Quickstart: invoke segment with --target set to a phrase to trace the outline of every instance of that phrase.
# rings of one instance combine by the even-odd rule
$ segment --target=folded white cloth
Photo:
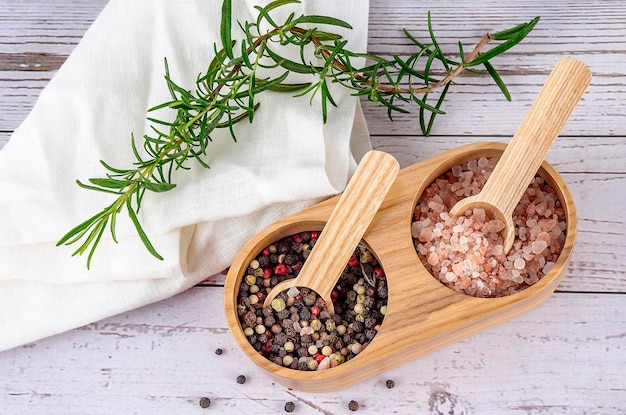
[[[118,245],[105,232],[88,271],[83,257],[70,257],[76,246],[58,247],[54,245],[68,230],[110,204],[115,196],[78,188],[74,181],[105,175],[99,159],[119,168],[130,167],[133,160],[129,137],[149,133],[145,110],[168,99],[163,60],[167,58],[171,76],[178,84],[193,90],[198,74],[205,71],[214,54],[214,43],[220,44],[221,0],[192,0],[162,1],[144,0],[111,0],[40,96],[34,108],[0,153],[0,350],[11,348],[172,296],[227,267],[243,244],[257,231],[280,218],[342,191],[360,156],[370,148],[369,137],[357,99],[346,90],[332,90],[339,108],[331,108],[327,124],[322,123],[319,99],[311,105],[308,98],[295,98],[281,93],[265,92],[258,97],[261,105],[252,124],[242,122],[236,125],[238,142],[234,143],[226,129],[214,135],[206,156],[211,170],[194,164],[190,171],[177,171],[174,181],[179,185],[170,192],[145,195],[139,218],[155,247],[166,258],[160,262],[146,251],[125,213],[118,218]],[[290,12],[333,16],[351,23],[353,30],[340,30],[354,51],[366,51],[368,7],[367,1],[305,0],[302,4],[275,10],[284,17]],[[236,19],[253,21],[257,14],[252,1],[234,1],[233,14]]]

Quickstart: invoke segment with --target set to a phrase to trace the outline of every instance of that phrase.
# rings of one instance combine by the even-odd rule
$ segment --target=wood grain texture
[[[359,413],[488,414],[624,414],[626,326],[626,213],[626,130],[624,93],[626,89],[626,3],[620,0],[582,2],[570,0],[495,1],[371,0],[368,51],[382,54],[409,53],[413,50],[401,30],[404,26],[421,39],[427,40],[426,13],[431,10],[435,32],[444,50],[454,56],[460,39],[468,50],[487,31],[495,31],[541,15],[540,23],[524,42],[493,62],[511,91],[513,102],[506,102],[490,78],[464,74],[451,89],[443,109],[448,113],[437,120],[431,138],[420,137],[415,112],[388,120],[385,109],[364,100],[364,109],[375,148],[393,154],[404,168],[457,146],[480,141],[509,141],[554,64],[565,55],[583,60],[593,70],[593,83],[546,158],[562,175],[577,204],[578,236],[567,271],[556,292],[538,308],[511,321],[413,361],[337,393],[308,393],[291,391],[270,381],[259,367],[249,362],[234,340],[221,310],[225,275],[208,276],[207,286],[197,287],[177,297],[0,354],[0,402],[2,414],[66,414],[281,413],[286,400],[296,401],[297,413],[348,414],[347,403],[352,398],[362,403]],[[38,96],[108,0],[25,0],[0,2],[0,150],[31,109]],[[205,411],[197,405],[201,395],[212,398],[211,408]],[[396,388],[388,390],[382,385],[387,377],[396,380]],[[238,386],[234,380],[239,373],[248,376],[248,383]],[[213,351],[219,346],[226,352],[218,358]]]
[[[174,298],[102,321],[0,354],[3,382],[0,397],[4,414],[54,415],[147,414],[281,414],[286,401],[296,402],[297,414],[348,414],[347,403],[353,398],[362,406],[356,414],[472,414],[489,415],[582,414],[611,415],[624,414],[623,397],[626,385],[622,366],[626,335],[626,313],[621,295],[556,294],[538,308],[514,320],[406,364],[339,393],[311,393],[292,391],[274,383],[257,367],[249,362],[228,331],[219,301],[209,301],[222,296],[220,287],[196,287]],[[208,396],[212,402],[210,409],[202,410],[197,403],[201,396]],[[242,373],[249,380],[243,385],[236,384],[236,377]],[[396,387],[388,390],[384,385],[386,379],[395,379]],[[213,352],[218,348],[225,350],[220,357]]]

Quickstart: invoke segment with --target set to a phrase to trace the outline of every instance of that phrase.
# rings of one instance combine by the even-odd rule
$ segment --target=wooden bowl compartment
[[[414,208],[424,189],[437,178],[455,165],[474,158],[500,156],[507,144],[491,142],[471,144],[453,149],[401,170],[377,214],[363,237],[364,242],[377,258],[385,271],[389,291],[386,315],[378,333],[368,346],[355,358],[334,368],[321,371],[299,371],[280,366],[259,355],[248,342],[243,332],[236,312],[238,287],[249,262],[266,246],[286,236],[303,231],[321,230],[338,200],[337,196],[281,220],[262,230],[247,243],[235,258],[226,279],[224,295],[226,318],[233,335],[245,354],[268,373],[274,380],[288,387],[305,391],[318,392],[337,390],[349,386],[516,317],[534,308],[550,296],[564,275],[573,248],[577,226],[575,207],[569,190],[554,168],[544,161],[539,173],[555,191],[565,211],[567,224],[565,243],[555,266],[538,282],[522,291],[501,298],[478,298],[465,295],[449,289],[430,274],[422,264],[415,249],[410,231]]]

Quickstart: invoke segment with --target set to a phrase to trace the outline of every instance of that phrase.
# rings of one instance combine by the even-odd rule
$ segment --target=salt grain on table
[[[462,293],[479,297],[499,297],[517,292],[535,283],[552,268],[560,253],[565,237],[565,213],[552,188],[539,176],[531,183],[514,212],[513,220],[516,225],[516,236],[512,249],[505,256],[502,237],[498,234],[505,228],[501,220],[490,220],[483,209],[474,209],[459,217],[450,217],[449,210],[458,200],[478,193],[486,181],[497,162],[497,158],[481,158],[453,167],[426,189],[416,208],[411,230],[417,251],[425,267],[445,285]]]

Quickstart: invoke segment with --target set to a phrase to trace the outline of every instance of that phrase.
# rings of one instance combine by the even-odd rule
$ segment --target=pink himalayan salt
[[[563,232],[566,228],[564,211],[553,190],[537,175],[516,207],[513,218],[517,228],[515,241],[510,253],[504,255],[500,232],[505,226],[500,220],[489,220],[483,209],[474,209],[459,217],[450,217],[448,210],[460,199],[479,192],[498,160],[482,158],[477,161],[456,166],[439,178],[425,190],[416,208],[412,230],[417,252],[427,269],[443,283],[449,287],[465,294],[481,297],[499,297],[517,292],[535,283],[552,268],[560,253],[565,237]]]

